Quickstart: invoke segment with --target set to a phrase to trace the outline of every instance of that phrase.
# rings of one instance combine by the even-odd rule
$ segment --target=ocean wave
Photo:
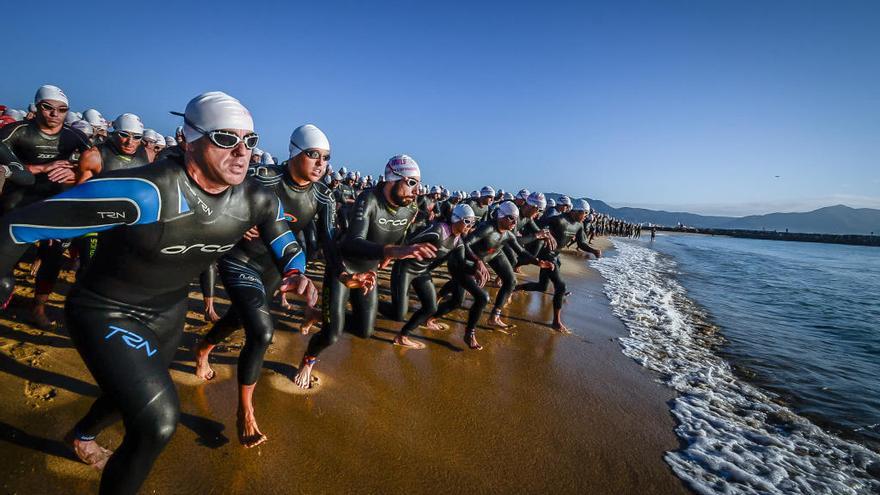
[[[681,449],[667,453],[664,458],[677,475],[700,494],[847,494],[880,493],[880,455],[861,445],[830,434],[776,401],[770,394],[739,379],[716,351],[723,342],[722,337],[700,308],[688,299],[686,291],[676,280],[677,266],[671,258],[629,241],[615,240],[616,254],[590,263],[606,278],[604,287],[614,313],[627,327],[630,336],[619,338],[624,354],[659,374],[663,382],[678,392],[671,411],[678,422],[675,432],[684,444]]]

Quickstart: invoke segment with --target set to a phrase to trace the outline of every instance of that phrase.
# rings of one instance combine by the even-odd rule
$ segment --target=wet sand
[[[565,254],[563,268],[571,292],[564,314],[574,335],[559,335],[543,323],[552,320],[550,295],[516,293],[505,314],[517,327],[508,335],[482,328],[477,334],[485,350],[468,351],[461,340],[465,311],[452,312],[447,332],[420,329],[416,334],[428,345],[426,350],[412,350],[390,345],[399,323],[379,320],[374,338],[366,340],[347,335],[320,357],[316,370],[320,385],[303,393],[290,382],[308,339],[297,331],[298,318],[281,317],[255,396],[259,423],[269,441],[249,451],[238,444],[235,426],[236,391],[235,362],[243,337],[239,331],[211,363],[219,376],[206,385],[191,375],[194,367],[189,348],[207,329],[200,315],[202,301],[195,284],[185,336],[172,370],[181,398],[183,417],[174,439],[157,462],[142,492],[147,493],[458,493],[689,493],[661,458],[665,451],[678,447],[667,403],[672,394],[648,372],[623,355],[615,339],[626,331],[612,315],[601,289],[601,278],[579,255]],[[7,493],[95,493],[100,474],[75,460],[60,439],[89,406],[98,391],[63,330],[41,332],[24,324],[27,308],[19,305],[0,317],[0,441],[0,491]],[[102,445],[118,446],[123,430],[119,424],[98,437]],[[519,280],[534,279],[538,271],[528,266]],[[52,315],[60,319],[62,298],[56,297]],[[218,311],[225,311],[227,301],[220,296]]]

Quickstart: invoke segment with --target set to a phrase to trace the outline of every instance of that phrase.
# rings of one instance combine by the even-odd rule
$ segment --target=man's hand
[[[481,260],[476,261],[476,280],[479,286],[483,287],[490,278],[490,274],[487,265]]]
[[[536,234],[536,239],[545,240],[548,250],[555,251],[557,247],[557,242],[548,229],[544,229]]]
[[[67,183],[75,181],[74,164],[66,160],[58,160],[48,164],[44,170],[47,174],[49,180],[58,183]]]
[[[290,292],[302,297],[310,307],[314,307],[317,303],[318,299],[318,292],[311,280],[304,274],[297,273],[291,276],[285,277],[282,281],[281,286],[279,290],[284,294]]]
[[[427,243],[420,243],[406,246],[391,245],[384,247],[384,259],[415,259],[419,261],[436,257],[437,248],[431,244]]]
[[[377,278],[377,273],[373,271],[369,271],[367,272],[355,273],[353,274],[346,272],[339,275],[338,279],[350,289],[361,289],[365,295],[375,287]]]
[[[536,263],[540,268],[552,271],[555,270],[555,264],[549,261],[544,260],[540,260]]]
[[[259,238],[260,235],[257,226],[252,226],[243,236],[244,239],[250,241]]]

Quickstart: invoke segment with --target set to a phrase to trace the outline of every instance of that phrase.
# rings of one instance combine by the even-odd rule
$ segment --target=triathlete
[[[322,330],[311,338],[294,381],[299,387],[308,388],[311,382],[311,373],[319,354],[337,341],[344,329],[346,320],[345,307],[350,297],[352,308],[351,331],[364,338],[372,336],[377,310],[378,295],[372,286],[364,285],[363,290],[351,291],[347,281],[353,274],[375,273],[380,264],[398,259],[411,258],[421,260],[434,257],[437,248],[430,244],[400,245],[416,213],[415,195],[420,183],[421,175],[419,167],[415,160],[406,155],[396,155],[389,160],[384,171],[385,180],[382,184],[359,195],[350,215],[350,225],[339,241],[340,259],[336,266],[327,265],[322,290],[323,315]]]
[[[244,446],[252,447],[264,442],[267,438],[260,430],[256,422],[252,397],[267,349],[271,343],[274,331],[274,323],[270,313],[270,302],[281,281],[280,274],[263,244],[249,235],[221,258],[218,263],[219,273],[232,304],[230,309],[215,325],[195,349],[197,364],[196,375],[209,381],[215,375],[209,364],[209,356],[212,349],[235,331],[243,327],[245,332],[245,344],[240,353],[238,364],[239,397],[238,414],[239,439]],[[336,265],[337,258],[332,240],[335,234],[335,204],[328,188],[321,180],[330,157],[330,144],[325,134],[314,125],[308,124],[295,128],[289,140],[290,158],[284,168],[274,166],[260,167],[257,172],[263,177],[274,176],[279,180],[264,182],[280,199],[291,231],[296,235],[313,222],[320,227],[317,234],[329,265]],[[311,308],[304,317],[304,333],[308,333],[308,327],[320,318],[320,311]],[[310,295],[309,306],[314,308],[319,294],[310,281],[306,280]]]
[[[391,293],[392,299],[390,305],[382,305],[385,316],[396,321],[403,321],[408,311],[410,284],[415,291],[421,305],[404,325],[394,340],[394,344],[419,349],[425,348],[423,343],[409,339],[412,331],[417,327],[426,323],[437,310],[436,290],[432,278],[432,270],[443,264],[451,251],[455,249],[463,249],[462,238],[468,234],[475,224],[476,218],[470,206],[462,204],[454,208],[450,222],[438,221],[407,239],[408,244],[429,243],[437,249],[436,258],[428,260],[403,259],[395,262],[391,274]],[[432,330],[443,330],[445,326],[432,321],[425,326]]]
[[[279,267],[289,275],[281,290],[294,290],[303,277],[304,256],[289,231],[277,196],[252,181],[245,181],[250,150],[257,142],[250,113],[237,100],[218,91],[200,95],[188,103],[185,116],[188,145],[185,165],[169,161],[135,169],[119,170],[79,185],[62,194],[16,210],[0,219],[0,273],[9,273],[28,243],[44,239],[77,236],[87,232],[105,231],[92,266],[70,291],[65,310],[70,336],[103,393],[68,437],[81,460],[99,467],[106,461],[100,488],[101,494],[135,494],[174,432],[180,415],[177,391],[168,371],[182,334],[187,307],[188,283],[220,255],[233,247],[247,230],[257,224],[262,238],[276,256]],[[125,426],[124,440],[112,456],[95,442],[96,434],[121,417]],[[9,277],[3,287],[7,292],[13,288]]]
[[[589,246],[583,222],[590,209],[586,200],[580,199],[574,202],[573,208],[565,213],[553,217],[545,223],[556,243],[547,243],[540,256],[546,262],[552,262],[554,269],[541,269],[538,282],[527,283],[518,285],[515,290],[544,292],[547,288],[548,282],[552,282],[554,288],[553,305],[554,313],[552,327],[561,332],[568,333],[569,331],[562,321],[561,314],[566,292],[566,283],[561,279],[559,252],[572,238],[576,241],[579,248],[596,256],[597,258],[601,256],[601,252]]]
[[[147,153],[142,144],[144,132],[144,126],[139,116],[129,113],[123,113],[113,121],[113,131],[105,142],[82,153],[79,164],[77,183],[81,183],[104,172],[122,169],[133,168],[149,164]]]
[[[87,150],[90,145],[88,138],[81,132],[64,125],[65,116],[69,113],[68,98],[60,88],[48,84],[38,88],[35,98],[37,113],[33,120],[16,122],[0,129],[0,164],[5,165],[16,175],[27,175],[26,171],[35,176],[34,183],[11,175],[0,199],[0,214],[6,214],[15,209],[59,193],[76,180],[75,164],[70,158]],[[36,276],[34,303],[31,316],[36,326],[45,329],[53,325],[45,311],[47,301],[63,264],[63,245],[59,240],[47,239],[40,242],[37,253],[40,263]],[[0,304],[9,302],[3,299]]]
[[[490,186],[484,186],[477,194],[476,198],[473,197],[473,192],[471,198],[467,202],[473,209],[477,218],[478,222],[482,222],[488,220],[489,207],[494,202],[495,190]]]

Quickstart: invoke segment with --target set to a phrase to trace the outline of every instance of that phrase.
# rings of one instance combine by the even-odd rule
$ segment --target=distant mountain
[[[843,205],[830,206],[808,212],[792,213],[775,213],[742,217],[709,216],[683,212],[672,212],[629,207],[615,208],[600,200],[585,198],[594,210],[635,223],[650,223],[666,226],[675,226],[680,223],[686,226],[708,228],[752,230],[785,231],[803,233],[838,234],[880,234],[880,209],[854,208]],[[546,196],[556,200],[561,194],[551,193]]]

